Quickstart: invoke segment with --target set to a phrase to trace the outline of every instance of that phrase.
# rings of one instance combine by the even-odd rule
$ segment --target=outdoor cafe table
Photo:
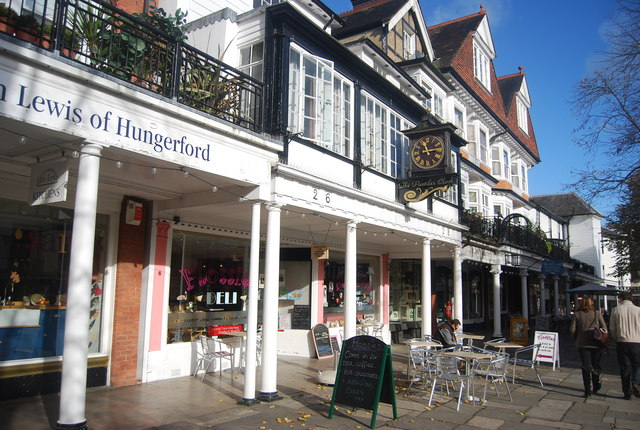
[[[470,363],[474,360],[483,360],[495,358],[495,354],[488,353],[484,353],[471,351],[458,350],[456,351],[448,351],[441,353],[447,356],[451,356],[465,360],[465,369],[466,375],[470,375]],[[474,398],[467,388],[467,399],[474,401],[479,400],[478,398]]]
[[[506,349],[518,349],[523,347],[524,345],[519,344],[511,342],[495,342],[487,341],[489,342],[485,342],[485,346],[489,346],[501,350],[501,352],[505,352]]]
[[[458,334],[455,336],[459,339],[464,340],[468,340],[468,346],[472,346],[473,344],[473,340],[483,340],[485,336],[484,335],[480,335],[463,333],[462,334]]]
[[[404,343],[409,346],[409,350],[413,347],[428,347],[437,348],[442,347],[441,343],[428,340],[417,340],[413,341],[408,341]],[[411,351],[408,355],[407,374],[407,378],[411,377],[410,376],[411,360]]]
[[[246,339],[247,333],[244,331],[232,331],[226,332],[220,332],[219,335],[224,336],[236,337],[240,339],[239,348],[239,352],[238,365],[237,367],[243,370],[244,368],[244,362],[245,358],[244,356],[246,348]],[[257,336],[260,336],[259,332]]]

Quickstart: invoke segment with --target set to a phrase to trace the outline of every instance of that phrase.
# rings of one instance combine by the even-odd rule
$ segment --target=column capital
[[[102,150],[105,146],[105,145],[99,143],[87,141],[85,141],[81,144],[81,148],[80,155],[86,154],[87,155],[93,155],[98,156],[100,155]]]
[[[519,274],[521,277],[525,277],[528,276],[528,270],[526,268],[523,268],[519,269]]]
[[[500,264],[492,264],[491,267],[490,273],[494,275],[498,275],[502,273]]]
[[[280,212],[283,205],[279,203],[273,202],[269,202],[265,204],[267,211],[275,211]]]
[[[538,272],[538,277],[539,279],[543,279],[543,280],[545,279],[545,275],[541,272],[539,274]]]
[[[431,239],[429,238],[423,238],[422,241],[423,245],[430,245],[431,243]]]
[[[357,229],[358,221],[353,220],[349,220],[346,224],[349,232],[352,232],[356,230]]]

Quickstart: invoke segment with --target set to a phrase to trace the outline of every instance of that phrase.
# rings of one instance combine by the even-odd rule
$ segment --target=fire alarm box
[[[136,202],[129,199],[127,203],[126,214],[126,224],[132,225],[139,226],[142,220],[143,212],[143,207],[142,203]]]

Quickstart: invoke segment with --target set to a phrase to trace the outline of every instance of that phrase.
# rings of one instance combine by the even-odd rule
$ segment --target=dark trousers
[[[623,393],[626,395],[631,395],[631,384],[640,386],[640,343],[624,342],[617,342],[617,356],[620,369],[620,373]]]
[[[602,350],[597,348],[579,348],[578,351],[581,361],[583,382],[585,391],[591,391],[591,382],[593,382],[593,388],[597,390],[599,385],[599,376],[601,372],[600,362],[602,355]]]

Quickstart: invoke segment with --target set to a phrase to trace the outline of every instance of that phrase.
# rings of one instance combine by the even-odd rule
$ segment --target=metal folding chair
[[[523,347],[516,350],[513,357],[513,372],[512,383],[516,382],[515,381],[516,368],[518,364],[519,365],[525,366],[533,368],[536,373],[537,378],[540,384],[540,386],[544,386],[537,368],[537,357],[540,344],[536,344]],[[531,359],[524,357],[522,357],[531,351]]]
[[[224,359],[228,360],[232,365],[233,361],[233,352],[223,350],[222,346],[223,342],[218,339],[210,338],[204,335],[199,335],[200,347],[196,349],[197,357],[198,357],[193,377],[196,377],[198,371],[202,369],[204,371],[201,379],[203,381],[212,364],[214,365],[214,371],[216,367],[215,362],[218,359],[220,370],[222,370],[222,360]]]
[[[500,383],[504,382],[511,402],[513,401],[508,383],[507,369],[509,360],[509,354],[497,354],[497,357],[487,360],[475,360],[472,372],[474,376],[484,377],[485,381],[484,387],[483,402],[486,402],[487,388],[490,382],[494,385],[497,397],[501,397],[496,383]]]
[[[431,406],[435,389],[438,383],[444,383],[447,390],[447,394],[449,394],[449,382],[453,386],[455,382],[460,382],[460,390],[456,409],[458,412],[462,399],[462,395],[466,386],[467,393],[472,383],[472,374],[466,375],[461,375],[458,366],[458,358],[437,353],[435,354],[436,368],[428,405]]]

